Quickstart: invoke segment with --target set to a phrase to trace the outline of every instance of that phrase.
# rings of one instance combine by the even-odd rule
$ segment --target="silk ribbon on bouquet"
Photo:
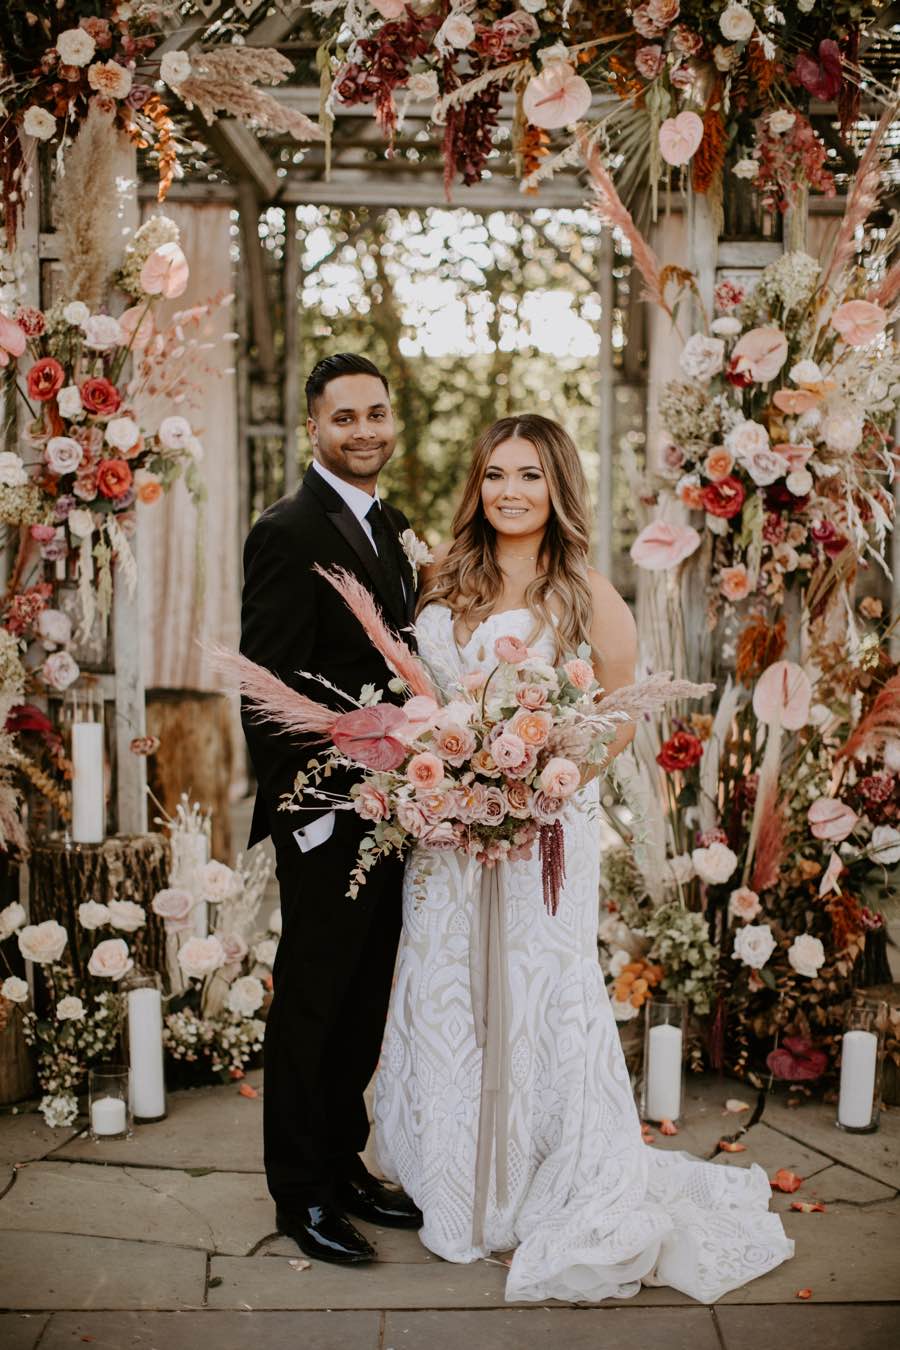
[[[492,1151],[496,1158],[495,1182],[497,1207],[502,1209],[507,1204],[508,1188],[507,1169],[510,1065],[508,1049],[509,1011],[507,967],[507,921],[505,899],[505,865],[481,866],[479,902],[475,908],[470,936],[469,963],[470,985],[476,1043],[482,1051],[481,1091],[474,1188],[472,1242],[475,1247],[483,1246]]]

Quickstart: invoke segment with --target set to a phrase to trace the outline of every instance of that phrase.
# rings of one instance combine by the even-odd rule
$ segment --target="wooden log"
[[[234,750],[232,724],[226,695],[193,690],[157,690],[149,691],[147,705],[148,733],[160,739],[160,748],[148,761],[149,784],[153,793],[169,815],[173,815],[183,792],[212,812],[211,856],[225,861],[231,856],[231,835],[229,790],[233,775]]]

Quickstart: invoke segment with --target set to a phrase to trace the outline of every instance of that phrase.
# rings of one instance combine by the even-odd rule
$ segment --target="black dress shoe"
[[[305,1254],[313,1258],[338,1264],[357,1264],[373,1260],[376,1254],[374,1248],[335,1205],[314,1205],[293,1210],[276,1209],[276,1222],[278,1231],[294,1239]]]
[[[417,1229],[422,1226],[423,1220],[421,1212],[410,1198],[401,1190],[387,1186],[367,1174],[363,1177],[357,1176],[345,1178],[336,1183],[335,1190],[338,1204],[355,1216],[385,1227]]]

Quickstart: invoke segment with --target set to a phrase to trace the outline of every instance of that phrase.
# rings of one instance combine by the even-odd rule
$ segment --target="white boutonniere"
[[[433,561],[433,555],[426,542],[418,537],[413,529],[409,528],[400,533],[400,542],[413,574],[414,583],[417,584],[418,576],[418,568]]]

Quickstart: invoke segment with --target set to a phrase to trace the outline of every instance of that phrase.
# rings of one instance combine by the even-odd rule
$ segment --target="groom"
[[[283,926],[274,969],[274,992],[265,1034],[264,1146],[267,1183],[276,1205],[277,1226],[311,1256],[342,1264],[371,1261],[376,1251],[346,1215],[364,1218],[381,1226],[419,1227],[422,1217],[408,1196],[373,1179],[360,1159],[369,1131],[363,1092],[377,1065],[400,929],[402,866],[397,858],[378,862],[355,900],[345,896],[366,823],[352,810],[329,811],[311,797],[302,812],[278,811],[279,800],[317,750],[254,719],[245,706],[241,716],[258,785],[249,846],[270,834],[275,847]],[[298,491],[268,507],[252,528],[245,544],[241,652],[298,690],[348,710],[324,684],[302,680],[299,670],[321,675],[355,697],[367,682],[386,692],[392,674],[338,594],[313,568],[344,567],[370,588],[390,625],[399,630],[412,621],[416,581],[398,538],[409,523],[399,511],[378,499],[377,476],[394,451],[396,438],[386,378],[367,358],[340,353],[318,362],[307,379],[308,431],[315,456]],[[330,791],[345,793],[353,779],[333,776],[323,784]]]

